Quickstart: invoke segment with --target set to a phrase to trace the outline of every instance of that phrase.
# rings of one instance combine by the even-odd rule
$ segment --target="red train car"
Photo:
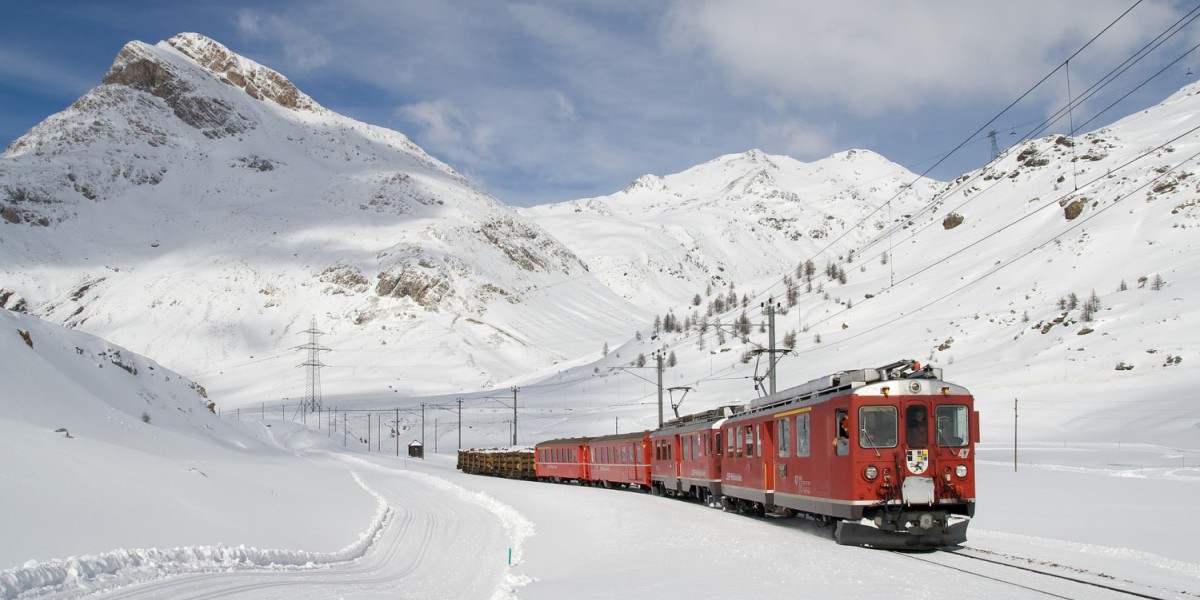
[[[922,368],[914,361],[902,361],[880,368],[841,372],[758,400],[723,424],[725,443],[722,485],[725,507],[754,512],[803,512],[838,524],[835,536],[839,543],[893,548],[946,546],[965,542],[967,523],[975,508],[974,445],[978,440],[978,416],[970,394],[965,388],[941,380],[941,369]]]
[[[652,447],[651,470],[652,490],[658,494],[691,498],[710,503],[721,495],[721,467],[724,448],[722,441],[722,424],[732,413],[732,407],[722,407],[716,409],[682,417],[665,423],[662,428],[651,433],[650,442]]]
[[[589,438],[568,438],[552,440],[539,443],[535,446],[535,476],[540,481],[551,481],[555,482],[570,481],[586,482],[589,478],[588,467],[588,448],[587,443]]]
[[[620,486],[650,489],[650,431],[635,433],[619,434],[589,438],[587,442],[587,455],[589,459],[589,482],[606,487]]]

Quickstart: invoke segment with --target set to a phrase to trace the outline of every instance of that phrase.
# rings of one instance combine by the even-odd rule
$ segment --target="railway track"
[[[911,559],[943,567],[1031,591],[1051,597],[1072,599],[1098,597],[1127,598],[1131,597],[1152,600],[1167,600],[1177,598],[1200,598],[1198,594],[1192,592],[1160,589],[1156,590],[1143,583],[1115,578],[1111,576],[1050,562],[964,547],[951,550],[939,550],[924,554],[896,551],[896,553]],[[1003,575],[1010,570],[1016,570],[1035,575],[1019,581]],[[1123,586],[1135,586],[1142,589],[1132,589]],[[983,569],[979,569],[979,565],[988,565]],[[1104,582],[1099,579],[1107,579],[1112,581]],[[1046,583],[1039,586],[1039,580]]]

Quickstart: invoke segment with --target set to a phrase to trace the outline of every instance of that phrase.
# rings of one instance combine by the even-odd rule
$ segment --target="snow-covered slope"
[[[922,179],[871,151],[849,150],[809,164],[784,156],[770,156],[754,149],[743,154],[726,155],[680,173],[664,176],[644,175],[616,194],[519,210],[563,240],[591,266],[596,276],[624,297],[646,307],[661,309],[692,300],[695,294],[785,273],[822,252],[835,258],[860,245],[929,200],[939,183]]]
[[[377,502],[348,473],[323,468],[281,449],[286,431],[272,435],[270,428],[218,418],[200,386],[152,361],[100,338],[0,309],[1,386],[0,453],[5,458],[0,473],[0,509],[6,516],[0,553],[3,568],[65,556],[63,551],[82,554],[107,552],[121,548],[170,548],[177,545],[212,546],[222,544],[335,552],[352,544],[370,526]],[[6,585],[42,576],[34,569],[11,581],[0,582],[0,597],[8,597]],[[296,521],[307,522],[308,533],[293,527]],[[244,498],[233,511],[229,499]],[[291,444],[302,444],[305,436],[296,435]],[[298,553],[301,564],[312,557]]]
[[[99,86],[10,145],[0,160],[0,257],[0,293],[8,306],[102,335],[209,383],[214,398],[222,402],[257,401],[304,394],[303,352],[295,351],[314,316],[325,335],[319,342],[339,353],[324,356],[326,380],[380,393],[401,379],[408,391],[459,389],[490,384],[576,356],[580,347],[598,348],[617,331],[628,332],[629,305],[590,277],[584,264],[561,244],[395,132],[359,123],[323,108],[280,75],[198,34],[184,34],[153,46],[133,41],[122,50]],[[577,338],[559,336],[563,323],[577,320],[581,305],[591,307],[592,325]],[[217,377],[241,371],[237,382]]]

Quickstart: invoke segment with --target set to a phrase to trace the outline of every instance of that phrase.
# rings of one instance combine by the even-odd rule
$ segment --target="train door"
[[[904,457],[909,475],[925,475],[930,463],[929,448],[930,437],[929,432],[929,405],[924,402],[914,401],[906,405],[904,409],[905,429],[904,444],[906,448]]]
[[[760,449],[760,455],[763,466],[764,490],[769,492],[775,489],[775,474],[776,454],[775,433],[773,428],[775,424],[773,421],[766,421],[755,425],[755,434],[759,436],[758,445]]]
[[[775,457],[775,478],[774,482],[776,491],[784,491],[783,488],[787,487],[787,463],[792,455],[793,438],[792,433],[792,417],[788,415],[777,419],[774,423]]]

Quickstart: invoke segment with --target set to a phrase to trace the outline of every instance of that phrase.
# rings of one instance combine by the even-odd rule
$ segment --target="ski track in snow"
[[[322,568],[359,559],[367,552],[393,517],[394,511],[380,494],[368,486],[357,473],[351,472],[357,483],[378,499],[377,510],[369,526],[354,543],[336,552],[325,553],[296,550],[250,548],[243,546],[198,546],[163,549],[119,549],[97,555],[86,555],[41,563],[35,561],[0,573],[0,595],[4,600],[56,593],[76,592],[80,595],[186,573],[223,572],[257,569],[292,570]]]
[[[278,593],[292,598],[302,584],[311,594],[334,590],[320,585],[324,581],[343,590],[348,584],[369,595],[383,594],[387,597],[474,597],[502,600],[514,598],[516,590],[534,579],[512,574],[510,567],[520,563],[523,540],[534,534],[533,524],[518,511],[487,494],[471,491],[436,476],[390,468],[360,458],[328,453],[370,475],[350,471],[358,484],[379,502],[370,526],[350,546],[333,553],[218,546],[201,546],[166,549],[120,549],[100,554],[29,564],[0,573],[0,598],[75,597],[109,591],[109,597],[172,597],[206,598],[239,595],[262,598]],[[448,559],[438,559],[438,552],[464,555],[458,562],[467,571],[489,560],[469,557],[470,552],[494,552],[498,566],[506,541],[511,557],[509,567],[478,573],[463,573],[456,588],[435,589]],[[420,507],[421,496],[405,491],[413,484],[439,492],[430,496],[442,499],[442,507]],[[507,540],[491,539],[496,528],[488,526],[491,518],[499,519]],[[464,515],[459,503],[479,509],[477,515]]]

